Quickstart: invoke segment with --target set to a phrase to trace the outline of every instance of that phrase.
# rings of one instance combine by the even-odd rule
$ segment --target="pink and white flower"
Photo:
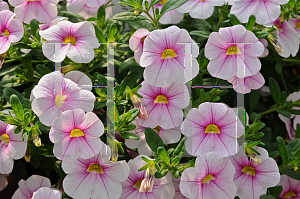
[[[71,3],[67,3],[66,7],[69,12],[75,13],[87,19],[91,17],[97,17],[97,12],[100,6],[98,7],[90,7],[86,5],[88,4],[79,5],[79,6],[75,4]],[[109,7],[105,9],[106,20],[107,19],[111,17],[112,17],[112,9],[113,8]]]
[[[1,0],[0,1],[0,11],[7,10],[9,10],[9,6],[8,5],[5,1]]]
[[[61,199],[62,197],[62,195],[60,191],[56,190],[46,187],[42,187],[37,190],[37,191],[33,193],[33,195],[31,199]]]
[[[130,172],[128,177],[126,181],[122,182],[122,194],[120,199],[134,199],[138,198],[149,199],[157,199],[155,198],[166,199],[173,198],[175,194],[175,191],[174,186],[172,182],[172,176],[170,172],[165,176],[159,179],[153,178],[153,184],[152,191],[148,192],[140,192],[140,187],[145,177],[146,170],[140,171],[137,170],[141,168],[141,167],[147,164],[141,157],[143,156],[147,158],[148,159],[152,160],[152,159],[144,155],[140,155],[133,159],[134,160],[129,160],[128,164],[130,169]]]
[[[267,0],[269,1],[261,0],[256,1],[250,0],[235,0],[232,5],[231,10],[230,12],[236,16],[242,23],[246,23],[251,15],[254,15],[256,18],[256,23],[263,25],[270,23],[276,20],[279,16],[281,12],[280,5],[288,4],[288,0]]]
[[[42,187],[46,187],[50,188],[51,187],[51,183],[49,179],[45,177],[37,175],[31,175],[25,182],[22,178],[18,183],[19,187],[12,197],[12,199],[32,199],[34,193]]]
[[[241,198],[250,199],[254,199],[258,198],[262,195],[266,194],[267,188],[275,186],[279,183],[280,179],[280,175],[278,167],[276,161],[273,159],[268,157],[268,151],[260,147],[254,147],[260,154],[261,163],[255,164],[251,158],[249,162],[249,160],[242,147],[241,146],[239,151],[236,155],[229,157],[232,163],[236,170],[234,178],[234,182],[237,187],[237,195]]]
[[[72,60],[77,63],[88,63],[93,60],[94,56],[94,48],[98,48],[100,45],[97,38],[96,38],[94,26],[90,22],[86,22],[72,23],[68,21],[61,21],[56,25],[38,33],[47,41],[44,42],[42,47],[43,53],[48,59],[54,62],[62,62],[65,58],[67,56]]]
[[[80,6],[84,4],[85,4],[90,7],[98,7],[98,8],[104,4],[105,4],[109,1],[107,0],[67,0],[68,3],[71,3],[75,5]]]
[[[228,158],[222,158],[217,152],[211,152],[196,158],[195,164],[195,168],[191,167],[184,170],[182,174],[180,184],[179,183],[180,190],[183,195],[188,198],[203,199],[213,199],[226,198],[231,199],[235,197],[237,189],[233,181],[233,178],[235,174],[235,170],[232,164]]]
[[[13,168],[14,162],[13,160],[21,159],[25,154],[27,146],[27,137],[25,134],[24,141],[22,141],[22,133],[15,134],[14,131],[17,127],[0,121],[0,173],[3,174],[7,174],[11,173]]]
[[[224,104],[220,103],[212,103],[206,102],[199,105],[198,109],[194,108],[190,110],[187,116],[184,121],[181,125],[181,131],[187,138],[185,145],[186,151],[191,155],[197,156],[205,154],[212,151],[218,152],[222,157],[226,157],[229,155],[233,155],[237,152],[238,148],[237,138],[243,135],[244,131],[244,127],[233,109],[229,108]]]
[[[264,51],[262,55],[258,57],[261,58],[268,56],[269,52],[268,47],[267,49],[268,43],[269,42],[265,39],[263,38],[258,40],[264,45]]]
[[[121,182],[125,181],[128,177],[129,173],[129,169],[128,164],[124,161],[113,162],[109,161],[111,156],[111,150],[107,145],[103,145],[100,153],[97,155],[89,159],[82,159],[80,158],[72,162],[62,161],[62,168],[67,175],[64,179],[63,184],[64,192],[75,199],[90,198],[97,198],[101,199],[104,198],[117,199],[121,197],[122,189]]]
[[[35,19],[42,23],[47,23],[55,19],[58,13],[57,9],[56,4],[58,4],[59,0],[8,0],[9,4],[10,3],[14,8],[15,6],[14,13],[16,13],[16,18],[23,22],[24,20],[24,23],[29,24],[32,19]]]
[[[49,138],[54,144],[53,152],[56,157],[61,160],[67,159],[70,160],[76,160],[78,157],[83,159],[87,159],[92,157],[98,154],[102,147],[103,143],[99,138],[104,132],[104,128],[103,124],[99,118],[92,112],[88,112],[86,115],[83,110],[79,109],[70,110],[63,112],[59,118],[55,118],[49,133]]]
[[[178,83],[183,84],[194,78],[198,74],[199,70],[199,66],[196,58],[199,53],[199,48],[191,38],[189,34],[185,29],[181,29],[175,26],[172,26],[163,30],[155,30],[151,32],[149,36],[147,36],[144,42],[144,46],[140,61],[140,65],[145,68],[144,73],[144,77],[145,81],[151,85],[162,87],[170,86],[170,84],[174,81]],[[186,68],[184,63],[185,59],[185,43],[191,43],[192,49],[192,63],[191,68]]]
[[[204,0],[206,1],[200,0],[188,0],[187,2],[178,8],[178,11],[182,13],[187,13],[187,11],[192,18],[205,19],[209,18],[213,13],[214,11],[214,6],[220,6],[224,5],[225,1],[226,0]]]
[[[300,16],[297,17],[299,18],[289,18],[289,19],[288,23],[294,28],[295,32],[296,30],[299,34],[300,37]]]
[[[172,176],[173,182],[173,184],[175,188],[175,195],[173,199],[186,199],[188,198],[183,195],[182,194],[180,191],[180,190],[179,186],[181,177],[175,178]]]
[[[182,109],[186,108],[190,102],[190,98],[187,87],[183,84],[172,83],[169,87],[159,87],[153,86],[144,81],[141,83],[142,87],[138,90],[138,94],[142,95],[143,97],[141,100],[147,111],[149,116],[149,118],[145,120],[141,120],[137,118],[137,121],[139,125],[152,128],[159,126],[165,129],[176,128],[182,123],[183,119],[183,113]]]
[[[144,41],[145,39],[150,33],[147,29],[138,29],[131,37],[129,40],[129,45],[130,49],[134,52],[134,56],[137,63],[140,63],[140,59],[143,52]]]
[[[84,73],[79,71],[71,71],[67,73],[63,76],[66,78],[71,80],[75,83],[78,84],[78,88],[79,87],[86,90],[91,91],[92,89],[92,82],[90,78]]]
[[[264,51],[264,47],[263,45],[254,34],[253,32],[246,30],[244,26],[240,25],[236,25],[232,27],[220,28],[219,33],[214,32],[210,34],[209,38],[205,47],[205,55],[210,61],[207,67],[208,71],[213,77],[217,77],[222,79],[227,80],[235,76],[239,78],[243,78],[249,76],[255,75],[259,72],[261,67],[261,63],[258,57],[262,55]]]
[[[6,52],[9,48],[12,42],[13,43],[18,42],[23,37],[24,31],[22,23],[18,20],[17,19],[13,19],[15,15],[14,13],[9,10],[2,10],[4,11],[0,11],[0,54],[2,54]]]
[[[92,112],[96,98],[92,92],[79,88],[77,84],[67,78],[63,78],[62,74],[58,70],[49,74],[43,76],[38,83],[34,88],[32,92],[35,98],[32,102],[32,109],[39,118],[41,123],[47,126],[51,126],[54,119],[59,116],[65,111],[79,108],[87,112]]]
[[[280,197],[284,199],[296,199],[300,198],[300,181],[294,179],[290,177],[285,175],[281,175],[280,178],[280,183],[279,181],[278,186],[282,186],[283,188],[282,193],[281,191]]]
[[[53,26],[57,25],[58,22],[65,21],[69,18],[65,17],[57,16],[59,17],[57,17],[53,20],[52,21],[45,24],[43,24],[39,25],[39,29],[41,30],[45,30]]]

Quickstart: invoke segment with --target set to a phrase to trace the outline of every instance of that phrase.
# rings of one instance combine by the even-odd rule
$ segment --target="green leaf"
[[[265,38],[270,34],[267,32],[259,32],[255,33],[255,34],[258,39]]]
[[[269,87],[273,98],[276,103],[279,102],[280,102],[281,96],[281,90],[278,84],[274,78],[270,77],[269,80]]]
[[[168,169],[165,169],[159,172],[158,170],[155,174],[155,178],[161,178],[165,176],[168,172]]]
[[[130,21],[127,23],[129,23],[131,27],[137,30],[143,28],[148,29],[146,30],[151,31],[155,30],[155,27],[153,23],[150,23],[146,21]]]
[[[147,163],[152,163],[152,160],[147,159],[146,157],[142,156],[141,158]]]
[[[97,38],[100,43],[106,43],[106,41],[103,33],[99,28],[99,27],[94,24],[95,32]]]
[[[179,157],[176,157],[172,158],[171,162],[171,166],[175,166],[179,163],[180,159]]]
[[[295,137],[296,138],[300,138],[300,124],[297,124],[296,132]]]
[[[284,174],[290,177],[299,181],[300,179],[300,174],[296,172],[293,170],[287,168],[283,168],[283,169],[279,167],[279,170],[281,174]]]
[[[194,35],[202,38],[206,38],[206,39],[210,37],[208,36],[212,33],[209,31],[195,30],[196,31],[192,31],[191,30],[190,35]]]
[[[160,12],[161,16],[162,15],[171,10],[173,10],[179,7],[187,2],[189,0],[168,0],[163,6]]]
[[[135,80],[136,81],[138,77],[138,72],[133,72],[131,73],[124,78],[120,85],[120,91],[118,92],[123,93],[125,90],[126,86],[130,87],[128,88],[133,88],[136,84]]]
[[[121,73],[126,70],[136,67],[140,67],[140,65],[136,62],[134,57],[130,57],[130,58],[125,60],[120,66],[119,69],[119,73]]]
[[[294,139],[287,144],[287,149],[289,153],[289,157],[290,157],[294,156],[294,153],[298,150],[296,149],[300,148],[300,139],[298,138],[296,138]]]
[[[148,145],[151,149],[153,152],[157,152],[158,147],[163,147],[163,148],[165,147],[163,142],[161,138],[153,129],[149,128],[145,128],[145,135],[146,141]]]
[[[250,111],[249,113],[251,114],[253,112],[259,101],[260,95],[259,90],[252,90],[250,94],[250,97],[249,101],[250,101],[249,107]]]
[[[22,122],[24,118],[24,111],[21,103],[20,102],[19,97],[18,99],[17,95],[13,94],[10,98],[10,104],[11,104],[15,114]]]
[[[61,161],[57,160],[59,161],[56,161],[53,165],[53,170],[63,179],[66,175],[63,170],[61,166]]]
[[[130,118],[126,121],[128,122],[132,122],[138,115],[140,111],[139,108],[134,108],[128,111],[128,112],[132,113],[131,114]]]
[[[168,154],[166,150],[164,150],[166,149],[162,147],[158,147],[157,152],[157,153],[159,157],[165,164],[170,165],[170,159]]]
[[[180,160],[184,154],[185,148],[185,140],[188,138],[184,137],[182,139],[174,150],[173,155],[173,157],[179,156]]]
[[[246,25],[246,29],[250,31],[252,31],[255,24],[256,18],[254,15],[251,15],[248,20],[248,21]]]
[[[36,153],[42,155],[53,155],[53,146],[49,145],[43,145],[41,146],[36,148]]]
[[[282,63],[281,62],[277,62],[275,66],[275,71],[279,74],[283,73],[282,72]]]
[[[25,104],[23,96],[17,91],[15,89],[11,88],[4,88],[3,91],[4,96],[8,103],[9,101],[10,103],[10,96],[14,94],[18,97],[21,103],[21,104]]]
[[[121,132],[123,133],[119,132],[120,136],[125,139],[130,139],[139,140],[139,137],[137,135],[127,132]]]
[[[98,21],[103,23],[105,20],[105,14],[106,16],[105,12],[105,8],[106,7],[103,6],[99,7],[99,8],[97,12],[97,19]]]
[[[67,16],[67,17],[71,16],[76,18],[82,21],[85,21],[85,18],[75,13],[70,12],[66,11],[61,11],[59,12],[63,15],[61,16]]]
[[[108,43],[115,41],[117,34],[117,28],[116,24],[112,24],[110,27],[109,34],[108,32],[107,39]]]
[[[139,171],[146,170],[150,165],[151,164],[147,164],[143,166],[139,169],[137,170]]]
[[[22,130],[22,126],[18,126],[14,131],[15,134],[17,134],[21,132]]]
[[[43,76],[49,73],[54,72],[52,71],[48,68],[45,66],[41,64],[37,64],[36,67],[37,71]]]
[[[237,17],[233,14],[232,13],[228,15],[228,17],[233,25],[237,25],[241,24],[241,23]]]
[[[122,12],[120,13],[119,13],[113,16],[114,21],[115,20],[124,21],[134,21],[147,20],[149,19],[142,15],[136,15],[132,12]]]
[[[25,70],[25,77],[30,80],[34,79],[33,78],[32,60],[32,57],[22,57],[21,60],[23,66]]]
[[[36,37],[37,30],[39,29],[39,24],[37,20],[35,19],[34,19],[30,21],[31,34],[35,37]]]
[[[160,2],[162,0],[152,0],[149,7],[150,8]]]
[[[273,191],[272,195],[276,198],[278,198],[280,195],[283,189],[283,187],[281,186],[276,186],[273,190]]]
[[[286,91],[282,91],[281,98],[281,106],[284,106],[286,102],[287,96],[287,95]]]
[[[260,199],[276,199],[274,196],[270,195],[264,195],[260,196]]]
[[[285,110],[283,110],[277,109],[276,111],[280,114],[288,118],[290,118],[291,114],[289,111]]]
[[[26,112],[24,115],[24,125],[28,125],[30,122],[31,116],[30,112]]]
[[[277,144],[277,147],[280,155],[282,159],[282,164],[284,165],[288,164],[288,159],[289,157],[287,148],[284,141],[282,137],[278,136],[276,140]]]

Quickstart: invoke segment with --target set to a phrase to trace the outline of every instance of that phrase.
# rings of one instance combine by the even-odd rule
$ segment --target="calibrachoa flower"
[[[183,13],[187,13],[187,11],[192,18],[206,19],[210,17],[213,14],[214,10],[214,6],[220,6],[224,5],[225,1],[226,0],[204,0],[206,1],[200,0],[188,0],[187,2],[178,8],[178,11]]]
[[[17,127],[0,121],[0,173],[3,174],[8,174],[12,172],[13,167],[14,163],[13,159],[21,159],[25,154],[27,146],[27,136],[24,137],[24,141],[22,141],[22,133],[15,134],[14,131]]]
[[[269,42],[265,39],[263,38],[258,40],[264,45],[264,51],[262,55],[258,57],[261,58],[268,56],[269,52],[268,47],[267,49],[268,43]]]
[[[146,170],[140,171],[137,170],[141,168],[141,167],[147,164],[141,157],[143,156],[147,158],[148,159],[152,160],[152,159],[144,155],[140,155],[133,159],[134,160],[129,160],[128,164],[130,169],[130,172],[128,177],[126,181],[122,182],[122,194],[120,199],[134,199],[138,198],[145,199],[153,199],[157,198],[164,199],[168,199],[173,198],[175,194],[175,190],[174,186],[172,182],[172,176],[170,172],[165,176],[161,178],[157,179],[153,177],[151,181],[152,185],[152,190],[149,190],[145,192],[140,192],[142,184],[142,183],[145,179],[145,176]]]
[[[34,88],[32,92],[35,98],[32,102],[32,109],[39,118],[41,123],[47,126],[51,126],[54,119],[60,116],[63,111],[75,109],[79,108],[87,112],[91,112],[94,107],[94,103],[96,99],[93,93],[89,91],[79,88],[77,84],[67,78],[63,78],[62,74],[58,70],[49,74],[43,76],[38,83]]]
[[[252,88],[253,89],[255,90],[260,88],[264,85],[265,81],[264,78],[260,72],[257,73],[257,74],[243,78],[238,78],[235,76],[227,81],[236,86],[233,87],[234,90],[239,93],[250,93]]]
[[[137,148],[140,154],[144,154],[150,156],[154,156],[153,152],[146,142],[144,131],[146,127],[145,127],[138,125],[137,121],[135,120],[131,123],[136,125],[136,129],[133,130],[129,132],[132,133],[138,136],[140,140],[129,139],[125,139],[125,145],[129,148],[133,148],[131,149]],[[159,126],[158,126],[153,129],[158,133],[158,134],[161,138],[165,144],[177,143],[180,140],[181,136],[181,132],[179,127],[175,128],[168,129],[164,129]]]
[[[4,10],[0,12],[0,54],[2,54],[6,52],[9,48],[11,44],[17,42],[23,37],[24,31],[22,23],[18,20],[17,19],[13,19],[15,15],[14,13],[8,10]]]
[[[232,164],[228,158],[222,158],[217,152],[211,152],[196,158],[195,164],[195,168],[191,167],[184,170],[181,177],[181,181],[179,185],[181,193],[187,198],[204,199],[213,199],[226,198],[231,199],[235,197],[237,189],[233,181],[235,170]]]
[[[258,73],[261,67],[261,63],[258,57],[262,55],[264,51],[264,47],[262,43],[258,41],[257,37],[255,36],[253,32],[246,30],[244,26],[240,25],[236,25],[232,27],[220,28],[219,33],[214,32],[210,34],[209,38],[205,47],[205,55],[210,61],[207,67],[208,71],[212,76],[227,80],[235,76],[242,78],[254,75]]]
[[[251,158],[249,162],[249,160],[242,147],[241,146],[239,152],[235,155],[231,156],[230,159],[232,163],[236,170],[234,178],[234,182],[237,187],[237,194],[235,194],[241,198],[250,199],[257,199],[262,195],[266,194],[267,188],[275,186],[279,183],[280,179],[280,175],[278,167],[276,161],[273,159],[268,157],[268,151],[260,147],[253,147],[260,153],[259,158],[261,159],[261,163],[255,164]]]
[[[89,159],[82,159],[80,158],[72,162],[62,161],[62,168],[67,175],[64,179],[63,184],[64,192],[75,199],[89,198],[96,199],[102,199],[106,198],[115,199],[120,198],[122,191],[122,187],[120,183],[126,180],[129,174],[129,169],[128,164],[124,161],[113,162],[109,161],[111,156],[111,150],[107,145],[103,145],[100,153],[97,155]]]
[[[31,199],[61,199],[61,195],[62,195],[60,191],[51,189],[52,188],[45,187],[41,187],[43,188],[39,188],[35,193],[34,191],[33,195]]]
[[[183,195],[182,194],[180,191],[180,190],[179,186],[181,177],[175,178],[172,176],[173,184],[175,188],[175,195],[173,199],[186,199],[188,198]]]
[[[146,82],[152,85],[162,87],[170,86],[170,84],[174,81],[181,84],[186,83],[197,75],[199,71],[199,66],[197,60],[194,58],[197,57],[199,53],[199,48],[191,38],[189,34],[185,29],[181,29],[175,26],[172,26],[163,30],[155,30],[148,35],[144,41],[144,46],[140,61],[140,65],[145,68],[144,74],[144,78]],[[185,43],[192,43],[192,68],[186,68],[184,63],[185,51]]]
[[[185,144],[187,152],[192,155],[196,156],[203,155],[209,152],[214,151],[218,152],[223,158],[229,155],[234,155],[237,151],[238,147],[237,138],[243,135],[244,131],[244,127],[233,109],[229,108],[224,104],[220,103],[212,103],[206,102],[199,105],[198,109],[194,108],[190,110],[187,116],[181,126],[181,130],[184,135],[188,137]]]
[[[57,23],[61,21],[65,21],[69,18],[63,17],[57,16],[59,17],[57,17],[53,20],[52,21],[45,24],[43,24],[39,25],[39,29],[41,30],[45,30],[53,26],[57,25]]]
[[[9,10],[9,6],[8,5],[5,1],[1,0],[0,1],[0,11],[5,10]]]
[[[86,115],[83,110],[79,109],[70,110],[63,112],[59,118],[55,118],[51,128],[49,134],[50,139],[54,144],[53,152],[56,157],[61,160],[67,159],[71,160],[75,160],[79,157],[85,159],[91,158],[99,153],[102,147],[103,143],[99,138],[104,132],[104,128],[103,124],[99,118],[92,112],[88,112]]]
[[[145,38],[151,33],[146,29],[141,28],[143,29],[138,29],[131,37],[129,40],[129,46],[132,51],[134,51],[134,56],[137,63],[140,63],[140,59],[143,52],[143,47]]]
[[[71,71],[67,73],[63,76],[66,78],[71,80],[77,84],[78,84],[78,88],[79,87],[86,90],[91,91],[92,89],[92,82],[90,78],[84,73],[79,71]]]
[[[15,6],[14,13],[16,13],[16,18],[27,24],[29,24],[32,19],[35,19],[42,23],[47,23],[55,19],[58,13],[57,9],[56,4],[58,4],[59,0],[8,0],[9,4],[10,3],[14,8]]]
[[[97,17],[97,12],[100,6],[98,7],[90,7],[85,4],[79,6],[75,4],[71,3],[67,3],[67,5],[66,6],[68,11],[71,12],[75,13],[87,19],[91,17]],[[106,20],[112,16],[112,9],[113,8],[109,7],[105,9]]]
[[[25,182],[22,178],[18,183],[19,187],[12,197],[12,199],[32,199],[34,193],[42,187],[51,187],[51,183],[49,179],[45,177],[37,175],[31,175]]]
[[[65,58],[67,56],[72,60],[77,63],[88,63],[93,60],[94,56],[94,52],[93,48],[98,48],[100,45],[97,38],[96,39],[95,30],[93,26],[90,22],[86,22],[72,23],[68,21],[61,21],[56,25],[38,33],[46,40],[42,46],[43,54],[50,60],[54,62],[62,62]]]
[[[269,1],[261,0],[254,1],[252,0],[235,0],[232,5],[231,10],[230,12],[236,16],[242,23],[246,23],[251,15],[254,15],[256,18],[256,23],[264,25],[272,22],[278,18],[281,12],[280,5],[282,5],[287,4],[289,0],[267,0]]]
[[[294,179],[285,175],[281,175],[280,177],[280,181],[278,185],[283,187],[282,193],[281,191],[280,197],[284,199],[299,199],[300,197],[300,181]]]
[[[294,28],[295,32],[296,30],[299,34],[300,37],[300,16],[297,17],[299,18],[289,18],[289,19],[288,23]]]
[[[179,126],[183,120],[183,113],[182,109],[186,108],[190,104],[190,99],[187,87],[183,84],[172,83],[169,87],[159,87],[153,86],[144,81],[141,83],[142,87],[138,90],[138,94],[143,95],[142,102],[145,107],[148,113],[149,117],[148,119],[144,120],[137,119],[139,125],[152,128],[159,126],[165,129],[175,128]]]
[[[68,3],[71,3],[75,5],[80,6],[84,4],[85,4],[90,7],[98,7],[98,8],[104,4],[105,4],[109,1],[107,0],[67,0]]]

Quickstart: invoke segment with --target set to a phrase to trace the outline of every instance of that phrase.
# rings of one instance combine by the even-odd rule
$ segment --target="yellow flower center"
[[[227,55],[241,54],[241,53],[240,49],[236,46],[232,46],[228,48],[226,54]]]
[[[169,0],[161,0],[160,3],[162,5],[163,5]]]
[[[246,173],[244,174],[255,176],[256,172],[254,168],[251,166],[245,166],[242,170],[242,172]]]
[[[88,172],[101,174],[105,173],[103,171],[103,167],[96,163],[94,163],[90,165],[86,171]]]
[[[145,36],[141,38],[141,42],[144,43],[144,39],[145,41],[146,36]]]
[[[153,129],[159,134],[160,132],[161,127],[159,126],[158,126]]]
[[[204,178],[202,180],[202,184],[207,183],[208,183],[212,180],[216,180],[215,179],[211,174],[209,174]]]
[[[139,189],[143,180],[140,180],[136,182],[133,186],[133,188]]]
[[[277,24],[275,25],[279,32],[282,32],[284,30],[280,28],[282,27],[281,26]]]
[[[6,28],[5,31],[1,34],[4,36],[9,37],[10,34],[8,30]]]
[[[159,103],[168,104],[168,100],[164,95],[161,95],[157,96],[157,97],[154,102],[155,103]]]
[[[290,192],[285,193],[283,196],[284,199],[287,198],[288,199],[297,195],[292,191],[288,191]]]
[[[65,95],[57,95],[55,98],[55,103],[58,108],[60,108],[63,104],[67,96]]]
[[[0,140],[6,144],[8,144],[10,140],[9,136],[6,134],[2,134],[4,135],[0,136]]]
[[[296,25],[296,29],[300,29],[300,22],[297,22]]]
[[[68,37],[64,39],[64,42],[65,44],[70,43],[73,45],[76,45],[77,41],[76,40],[73,36],[68,36]]]
[[[219,129],[216,125],[212,124],[211,124],[207,126],[205,130],[205,133],[213,133],[220,134],[220,130]]]
[[[177,55],[174,50],[170,49],[166,49],[162,54],[161,59],[165,59],[177,57]]]
[[[84,134],[82,130],[78,129],[73,129],[70,134],[70,137],[79,137],[84,136]]]

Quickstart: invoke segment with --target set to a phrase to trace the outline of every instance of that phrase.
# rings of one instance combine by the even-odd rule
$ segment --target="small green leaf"
[[[255,34],[258,39],[265,38],[270,34],[267,32],[259,32],[255,33]]]
[[[185,148],[185,140],[188,138],[184,137],[183,137],[181,141],[179,143],[175,149],[173,153],[173,157],[179,156],[180,160],[184,154]]]
[[[102,4],[101,8],[100,6],[97,12],[97,19],[98,21],[103,23],[105,20],[105,14],[106,16],[105,12],[105,8]]]
[[[136,125],[134,124],[130,124],[124,127],[126,130],[126,131],[130,131],[135,129],[136,127]]]
[[[97,38],[100,43],[106,43],[106,41],[103,33],[99,28],[99,27],[94,24],[95,32]]]
[[[273,98],[276,103],[279,102],[280,102],[281,96],[281,90],[278,84],[274,78],[270,77],[269,80],[269,87]]]
[[[152,0],[149,7],[150,8],[160,2],[162,0]]]
[[[280,155],[282,159],[282,164],[284,165],[288,164],[288,159],[289,157],[287,148],[284,141],[282,137],[278,136],[276,140],[277,142],[277,147]]]
[[[115,41],[117,36],[117,26],[114,24],[113,23],[110,27],[109,34],[108,32],[107,39],[108,43]]]
[[[127,132],[121,132],[123,133],[119,132],[121,137],[125,139],[130,139],[139,140],[139,137],[137,135]]]
[[[25,76],[28,80],[32,80],[33,78],[32,60],[32,57],[22,57],[21,60],[23,66],[25,70]]]
[[[187,2],[189,0],[168,0],[163,6],[161,9],[160,14],[162,15],[171,10],[173,10],[179,7]]]
[[[151,149],[153,152],[157,152],[158,147],[163,147],[163,148],[165,147],[163,142],[161,138],[153,129],[149,128],[145,128],[145,135],[146,141],[148,145]]]
[[[159,157],[165,164],[170,165],[170,159],[168,154],[166,150],[164,150],[166,149],[162,147],[158,147],[157,152],[157,153]]]
[[[155,178],[161,178],[165,176],[168,172],[168,169],[165,169],[159,172],[157,171],[155,174]]]
[[[287,96],[287,95],[286,91],[282,91],[281,98],[281,106],[284,106],[286,102]]]
[[[260,199],[276,199],[274,196],[270,195],[264,195],[260,196]]]
[[[300,174],[296,172],[293,170],[286,168],[283,169],[279,167],[279,170],[281,174],[284,174],[290,177],[299,181],[300,179]]]
[[[283,110],[277,109],[276,111],[280,114],[288,118],[290,118],[291,114],[289,111],[285,110]]]
[[[152,163],[152,160],[147,159],[146,157],[142,156],[141,158],[147,163]]]
[[[295,138],[300,138],[300,124],[297,124],[296,133]]]
[[[137,170],[140,171],[145,170],[152,164],[147,164],[143,166],[139,169]]]
[[[30,122],[31,116],[30,112],[26,112],[24,115],[24,125],[28,125]]]
[[[21,132],[22,130],[22,126],[18,126],[14,131],[15,134],[17,134]]]
[[[47,74],[52,72],[50,69],[45,66],[41,64],[37,64],[36,66],[36,70],[43,76]]]
[[[232,13],[228,15],[228,17],[233,25],[237,25],[241,24],[241,23],[237,17],[233,14]]]
[[[18,97],[14,94],[10,97],[10,104],[11,104],[15,114],[22,122],[24,118],[24,111],[21,103]]]
[[[34,19],[30,21],[31,34],[35,37],[36,37],[37,30],[39,29],[39,24],[37,20],[35,19]]]
[[[134,108],[130,110],[127,112],[131,113],[131,115],[129,119],[128,118],[127,122],[132,122],[138,115],[140,111],[139,108]]]
[[[180,159],[179,157],[176,157],[172,158],[171,162],[171,166],[175,166],[179,163]]]
[[[275,66],[275,71],[279,74],[283,73],[282,72],[282,63],[281,62],[277,62]]]
[[[115,20],[124,21],[134,21],[147,20],[149,19],[142,15],[136,15],[132,12],[122,12],[120,13],[119,13],[113,16],[114,21]]]
[[[252,31],[255,24],[256,18],[254,15],[251,15],[248,20],[248,21],[246,25],[246,29],[250,31]]]
[[[3,91],[4,96],[8,103],[9,101],[10,103],[10,98],[12,94],[18,95],[17,96],[22,104],[25,104],[23,96],[17,91],[15,89],[11,88],[4,88]]]

